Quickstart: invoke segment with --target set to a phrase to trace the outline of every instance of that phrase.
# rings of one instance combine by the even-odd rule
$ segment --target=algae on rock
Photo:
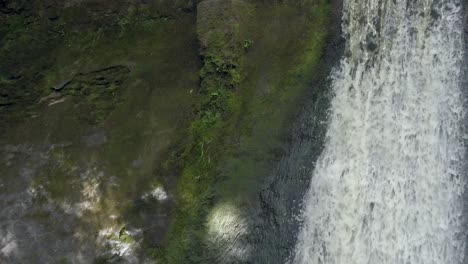
[[[266,177],[286,144],[288,129],[305,93],[316,74],[327,34],[328,1],[204,0],[195,5],[195,1],[140,1],[112,0],[21,1],[5,0],[0,2],[0,39],[0,121],[12,126],[0,128],[0,153],[6,157],[0,168],[10,180],[25,172],[29,172],[17,185],[36,192],[37,198],[30,215],[19,215],[21,221],[36,221],[31,230],[39,232],[58,215],[62,218],[48,234],[61,239],[78,233],[81,242],[91,245],[98,242],[97,234],[101,231],[104,242],[140,245],[134,254],[146,260],[150,258],[163,263],[210,263],[248,260],[247,256],[223,255],[220,250],[235,244],[221,235],[213,240],[212,235],[217,234],[218,223],[231,223],[242,217],[242,205],[253,195],[259,179]],[[100,246],[84,255],[86,260],[104,262],[126,257],[116,255]],[[28,151],[37,150],[41,163],[33,166],[33,155],[26,155],[28,162],[22,164],[19,158],[9,158],[22,146]],[[73,252],[75,245],[66,244],[58,249],[65,261],[77,259]],[[141,230],[141,237],[134,239],[125,232],[129,230]],[[236,213],[226,219],[212,220],[224,212]],[[45,262],[58,259],[44,254],[38,257]],[[73,210],[75,205],[82,205],[81,210]],[[219,242],[220,247],[216,250],[212,245]],[[1,148],[7,144],[15,147]]]
[[[0,2],[0,122],[0,170],[5,190],[0,184],[2,207],[1,222],[10,223],[14,216],[15,225],[6,224],[0,227],[0,235],[12,234],[0,242],[0,249],[15,242],[18,250],[7,255],[0,253],[0,262],[13,263],[53,263],[61,261],[93,263],[98,257],[100,261],[120,259],[124,261],[129,256],[110,256],[97,237],[98,232],[123,224],[132,230],[141,230],[145,240],[136,242],[156,246],[161,244],[168,224],[168,216],[172,205],[171,196],[164,202],[141,198],[148,190],[156,166],[189,125],[192,105],[197,101],[197,96],[189,91],[197,89],[199,65],[195,26],[195,12],[188,1],[158,1],[150,4],[145,1],[36,1],[9,1]],[[11,196],[25,203],[20,211]],[[27,225],[29,229],[17,230],[18,225]],[[27,239],[34,236],[44,238],[37,240]]]
[[[214,214],[216,209],[229,207],[232,212],[242,212],[242,204],[248,202],[260,180],[268,175],[287,140],[288,129],[307,89],[318,76],[319,59],[325,46],[329,8],[327,1],[264,3],[260,1],[233,1],[205,0],[198,5],[197,28],[203,65],[200,72],[201,82],[200,92],[202,99],[197,118],[193,123],[189,135],[191,141],[184,150],[179,164],[181,173],[176,190],[176,204],[168,240],[165,262],[174,263],[232,263],[248,261],[248,254],[229,254],[235,252],[248,252],[245,233],[232,236],[219,235],[224,241],[210,237],[217,232],[237,232],[241,230],[214,230],[208,218]]]

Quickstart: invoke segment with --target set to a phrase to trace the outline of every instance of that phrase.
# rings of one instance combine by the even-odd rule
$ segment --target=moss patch
[[[199,69],[198,46],[195,27],[195,15],[189,1],[159,1],[153,4],[131,4],[126,1],[85,1],[73,6],[58,8],[58,17],[53,21],[41,20],[40,15],[34,13],[32,23],[41,30],[38,34],[38,42],[33,42],[29,39],[21,40],[18,36],[34,35],[34,27],[30,30],[26,25],[24,14],[13,14],[6,23],[14,23],[13,19],[18,18],[18,28],[9,30],[11,45],[0,51],[0,57],[15,59],[15,54],[20,55],[31,50],[21,63],[11,62],[8,67],[0,67],[0,95],[6,103],[0,106],[0,119],[9,125],[8,133],[1,133],[0,141],[10,144],[39,144],[47,147],[57,143],[67,142],[67,147],[58,147],[48,152],[49,162],[40,169],[33,185],[44,187],[53,202],[59,204],[64,201],[75,203],[80,202],[83,187],[80,173],[90,170],[99,175],[100,200],[96,210],[84,212],[73,231],[92,238],[101,228],[125,222],[132,227],[145,225],[150,242],[161,240],[166,228],[164,215],[168,212],[170,204],[141,203],[140,198],[148,189],[148,184],[154,177],[155,167],[167,152],[167,148],[185,133],[192,116],[192,106],[198,101]],[[97,134],[103,139],[97,144],[88,144],[87,139]],[[152,215],[160,216],[161,227],[148,222]],[[20,81],[24,83],[24,90],[31,94],[15,94]],[[39,79],[25,78],[37,70],[40,75]],[[42,55],[39,43],[50,43],[55,45],[45,45]],[[16,79],[14,72],[22,72],[21,77]],[[160,185],[168,184],[161,176]],[[33,57],[35,51],[42,56]],[[9,62],[3,59],[0,64]]]
[[[201,93],[203,97],[197,119],[193,122],[188,136],[190,140],[175,163],[182,172],[176,190],[177,202],[164,259],[167,263],[201,263],[216,261],[205,246],[206,233],[205,218],[215,203],[228,201],[243,202],[255,188],[255,183],[271,169],[271,163],[281,152],[286,139],[286,133],[303,94],[314,77],[327,35],[327,26],[329,8],[327,1],[290,4],[254,4],[240,1],[206,1],[199,5],[198,17],[198,31],[202,47],[203,65],[201,72]]]
[[[329,6],[326,1],[320,1],[305,8],[298,4],[294,5],[273,5],[266,9],[257,16],[254,25],[263,25],[261,30],[251,27],[248,34],[252,34],[251,38],[257,36],[255,44],[246,56],[245,70],[249,73],[242,84],[239,94],[242,99],[242,114],[232,131],[230,140],[227,144],[231,146],[221,166],[219,173],[223,175],[227,181],[219,191],[226,200],[240,196],[247,196],[249,187],[255,190],[256,181],[267,174],[272,162],[286,150],[288,129],[292,123],[301,105],[303,95],[320,74],[319,61],[324,48],[328,33],[327,29]],[[272,22],[271,17],[277,18]]]
[[[223,136],[228,132],[229,121],[235,118],[238,107],[236,91],[241,80],[242,62],[244,52],[239,30],[242,24],[250,20],[255,8],[251,4],[241,1],[203,1],[198,7],[197,31],[201,44],[201,52],[203,59],[203,66],[200,73],[202,102],[199,107],[198,118],[194,120],[188,133],[189,143],[184,149],[178,165],[182,175],[178,181],[176,190],[177,204],[168,239],[169,243],[166,248],[165,262],[174,263],[191,263],[203,261],[203,222],[210,204],[210,200],[213,196],[216,177],[214,169],[217,165],[222,149]]]
[[[36,184],[44,186],[54,200],[62,201],[66,198],[80,199],[81,186],[77,167],[100,173],[101,211],[85,213],[80,231],[95,231],[111,222],[109,215],[116,214],[116,223],[127,222],[129,227],[146,227],[142,253],[166,263],[215,263],[211,249],[206,246],[206,217],[217,203],[242,203],[255,188],[257,181],[266,175],[275,159],[284,149],[288,127],[308,86],[318,71],[318,64],[327,34],[328,1],[282,1],[278,3],[267,3],[262,1],[206,0],[199,3],[197,23],[191,1],[156,1],[152,4],[130,4],[125,1],[105,1],[86,1],[71,5],[70,1],[56,9],[37,13],[9,7],[11,13],[1,29],[2,43],[0,56],[0,122],[22,123],[9,131],[8,142],[23,143],[25,138],[31,143],[70,142],[71,146],[50,150],[50,161],[38,175]],[[156,185],[173,192],[175,197],[166,204],[142,202],[140,196]],[[97,133],[106,139],[97,145],[87,144],[86,139]],[[167,228],[168,215],[174,201],[176,205],[172,212],[170,229]],[[164,222],[160,227],[152,227],[155,221]],[[199,68],[198,54],[203,60]],[[124,234],[117,239],[128,240]]]

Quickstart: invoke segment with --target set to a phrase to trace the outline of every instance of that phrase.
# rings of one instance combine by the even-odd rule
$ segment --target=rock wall
[[[261,223],[270,221],[267,214],[280,212],[275,207],[278,174],[277,163],[288,154],[301,136],[302,120],[298,113],[312,105],[326,109],[326,104],[317,103],[323,79],[339,53],[335,52],[340,44],[329,33],[338,31],[336,1],[304,0],[300,1],[221,0],[187,1],[143,0],[139,1],[109,0],[24,1],[2,0],[0,4],[0,122],[5,125],[0,127],[0,198],[3,202],[0,219],[0,262],[15,263],[147,263],[248,263],[262,261],[266,251],[259,250],[265,233],[252,233],[253,229],[276,234]],[[278,252],[277,262],[287,254],[285,249]],[[42,248],[37,255],[31,248]],[[270,249],[285,246],[276,243]],[[255,215],[244,217],[253,210]]]
[[[0,88],[0,188],[2,207],[0,214],[0,263],[108,263],[116,260],[125,263],[138,263],[152,255],[145,250],[161,245],[168,227],[174,196],[167,191],[171,182],[166,182],[156,170],[169,154],[169,149],[179,141],[190,122],[197,99],[199,68],[198,44],[195,25],[196,14],[188,1],[178,6],[169,1],[58,1],[49,5],[42,1],[3,1],[1,5]]]

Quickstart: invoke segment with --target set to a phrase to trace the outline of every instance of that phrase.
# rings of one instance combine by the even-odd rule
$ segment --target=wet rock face
[[[189,110],[195,99],[190,91],[196,90],[198,83],[198,49],[194,24],[195,16],[189,1],[140,1],[134,0],[50,1],[46,0],[18,1],[0,0],[0,124],[0,263],[93,263],[97,260],[101,263],[142,263],[135,259],[136,249],[143,238],[156,246],[163,244],[173,199],[165,180],[153,185],[155,167],[159,166],[161,157],[186,127]]]
[[[23,1],[3,0],[1,1],[0,2],[0,11],[5,14],[10,14],[19,13],[27,11],[29,11],[33,8],[29,2],[31,2],[27,0]]]
[[[262,153],[261,157],[250,156],[250,160],[254,160],[255,168],[249,167],[248,162],[244,162],[237,170],[244,170],[255,171],[251,178],[265,173],[258,168],[268,169],[261,186],[249,187],[239,190],[238,197],[223,200],[215,205],[208,216],[206,225],[207,233],[207,263],[286,263],[289,251],[294,245],[294,234],[299,223],[293,216],[299,209],[301,200],[310,180],[310,170],[313,166],[312,162],[319,155],[323,138],[323,129],[327,106],[325,91],[324,76],[319,85],[314,79],[308,89],[313,90],[303,96],[307,106],[302,109],[303,113],[295,125],[291,134],[291,144],[288,149],[275,148]],[[305,30],[301,26],[310,21],[300,16],[305,13],[311,16],[305,9],[309,8],[318,13],[317,6],[305,4],[300,7],[297,3],[270,5],[258,5],[254,11],[253,29],[260,28],[265,35],[248,35],[243,40],[251,40],[252,48],[247,50],[246,61],[252,58],[256,66],[249,73],[255,76],[255,103],[259,110],[263,100],[273,93],[275,77],[285,80],[291,77],[272,71],[279,53],[287,53],[290,57],[286,59],[279,59],[280,63],[287,64],[295,54],[292,50],[300,48],[294,44],[305,39],[307,34],[314,35],[318,32],[309,32],[309,28],[325,28],[314,24]],[[206,0],[199,4],[198,32],[202,47],[210,54],[210,48],[216,50],[216,33],[229,39],[230,27],[224,27],[225,21],[234,21],[226,24],[231,25],[243,17],[233,16],[216,17],[215,14],[232,14],[233,5],[241,6],[249,1],[226,1]],[[340,57],[342,44],[339,40],[340,16],[341,18],[340,1],[333,1],[333,14],[332,29],[337,31],[332,31],[327,46],[328,52],[335,53],[332,58],[329,53],[319,67],[326,74]],[[280,161],[274,160],[274,165],[261,163],[268,158],[269,151],[273,151],[278,158],[287,153]],[[281,88],[287,90],[295,87],[287,82],[281,82]],[[305,72],[306,77],[318,73],[315,68]],[[228,175],[230,170],[236,170],[225,166],[220,169]],[[274,120],[272,117],[274,112],[270,107],[267,119]],[[272,138],[269,134],[265,133],[259,141]],[[237,179],[243,176],[241,172],[233,172]],[[281,38],[291,40],[288,44],[282,43]],[[249,188],[256,189],[255,194],[249,194]],[[252,154],[247,151],[238,156],[247,156]],[[292,34],[293,29],[300,29],[297,35]],[[259,57],[266,59],[265,64],[261,64]],[[257,127],[261,127],[261,120],[256,120]],[[294,66],[290,66],[289,71],[294,73]],[[216,22],[210,25],[208,17]],[[260,53],[260,50],[268,50],[272,52]],[[253,146],[250,150],[260,151]],[[299,57],[304,57],[305,53],[300,53]],[[253,133],[262,133],[252,129]],[[265,15],[265,21],[260,20]],[[270,43],[274,48],[270,50]]]
[[[32,106],[49,93],[47,85],[51,68],[57,60],[63,60],[57,54],[70,52],[63,49],[83,50],[102,39],[117,39],[127,32],[131,32],[134,25],[138,23],[146,23],[150,24],[156,21],[172,18],[183,10],[192,11],[193,7],[192,1],[146,1],[124,0],[111,1],[85,0],[67,0],[63,1],[51,0],[40,1],[36,0],[29,1],[21,0],[1,0],[0,6],[0,120],[5,121],[19,120],[24,119],[24,109]],[[79,68],[75,72],[83,71]]]
[[[199,3],[197,7],[197,30],[199,34],[199,38],[202,48],[220,48],[212,45],[216,45],[214,35],[221,34],[226,44],[232,42],[235,37],[235,26],[237,26],[249,15],[242,12],[243,11],[248,11],[249,7],[248,1],[238,0],[230,0],[226,1],[220,0],[206,0]]]
[[[80,73],[74,76],[72,80],[61,88],[63,96],[70,95],[77,99],[76,114],[79,118],[83,119],[92,124],[98,123],[107,117],[108,115],[120,100],[121,90],[121,86],[128,76],[130,70],[127,66],[118,65],[86,73]]]
[[[322,46],[323,26],[308,19],[311,13],[304,10],[293,0],[273,4],[250,0],[199,0],[198,11],[194,12],[194,1],[180,0],[106,0],[24,1],[0,0],[0,49],[0,123],[13,115],[19,122],[32,123],[19,126],[22,132],[13,146],[28,145],[28,150],[20,151],[0,148],[0,176],[0,188],[8,188],[8,192],[0,192],[0,198],[12,195],[10,201],[17,195],[27,203],[7,207],[11,214],[0,214],[0,219],[21,219],[22,225],[0,225],[0,261],[34,263],[31,248],[40,248],[44,254],[36,258],[42,263],[57,262],[57,252],[72,263],[93,263],[94,259],[118,263],[144,263],[134,258],[134,254],[148,254],[164,263],[177,263],[165,260],[168,232],[177,195],[174,190],[179,172],[164,162],[186,144],[185,134],[193,120],[194,105],[204,104],[197,97],[206,92],[217,98],[220,90],[242,98],[244,90],[248,97],[229,101],[212,101],[221,108],[233,103],[233,108],[245,105],[250,116],[238,120],[241,127],[227,144],[244,144],[234,155],[253,154],[228,167],[229,162],[238,161],[236,156],[220,165],[220,170],[246,178],[257,173],[253,170],[244,176],[241,170],[247,168],[270,166],[249,161],[270,160],[271,152],[282,153],[276,142],[280,128],[289,115],[283,114],[285,104],[296,104],[296,97],[311,80],[309,74],[316,70],[314,61],[321,53],[315,50]],[[267,244],[271,241],[263,237],[264,233],[250,236],[245,233],[248,225],[275,235],[277,231],[265,228],[261,222],[283,221],[275,204],[284,197],[270,197],[289,188],[282,188],[283,180],[274,185],[269,180],[259,194],[258,203],[246,209],[235,204],[218,204],[208,216],[207,225],[197,224],[197,233],[207,232],[211,238],[196,245],[210,244],[210,249],[202,248],[204,256],[183,252],[191,260],[205,256],[208,263],[229,263],[256,257],[244,255],[243,247],[254,249],[260,256],[251,263],[261,260],[265,252],[278,251],[274,245],[261,252],[263,242],[253,243],[260,238]],[[27,237],[44,235],[48,237],[28,243]],[[237,192],[247,197],[245,188],[241,187]],[[264,141],[276,143],[262,149]],[[141,252],[131,248],[141,242]],[[248,61],[249,68],[242,69],[244,60]],[[254,189],[254,184],[239,183]],[[0,144],[5,141],[0,130]],[[34,162],[37,155],[41,155],[40,162]],[[243,84],[243,77],[252,79]],[[251,220],[246,213],[253,212]],[[284,163],[293,162],[295,156]]]
[[[61,209],[59,204],[47,200],[45,190],[41,187],[31,184],[38,175],[43,167],[51,160],[50,151],[56,147],[60,148],[66,145],[50,145],[46,144],[38,146],[24,144],[0,146],[0,171],[7,174],[0,179],[0,262],[5,263],[53,263],[58,259],[58,255],[65,259],[71,254],[69,250],[72,248],[76,251],[76,255],[80,255],[82,263],[86,262],[91,263],[94,250],[91,246],[82,245],[76,240],[68,239],[67,236],[73,236],[74,229],[78,223],[76,216],[71,213]],[[39,247],[42,254],[34,254]],[[12,174],[16,177],[5,177]]]

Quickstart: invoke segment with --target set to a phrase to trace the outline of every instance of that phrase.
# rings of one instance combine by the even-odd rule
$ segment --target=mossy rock
[[[79,118],[87,121],[92,124],[98,123],[106,118],[119,101],[122,93],[121,86],[128,76],[130,72],[128,67],[119,65],[90,72],[77,74],[69,83],[63,87],[63,94],[77,97],[76,114]]]

